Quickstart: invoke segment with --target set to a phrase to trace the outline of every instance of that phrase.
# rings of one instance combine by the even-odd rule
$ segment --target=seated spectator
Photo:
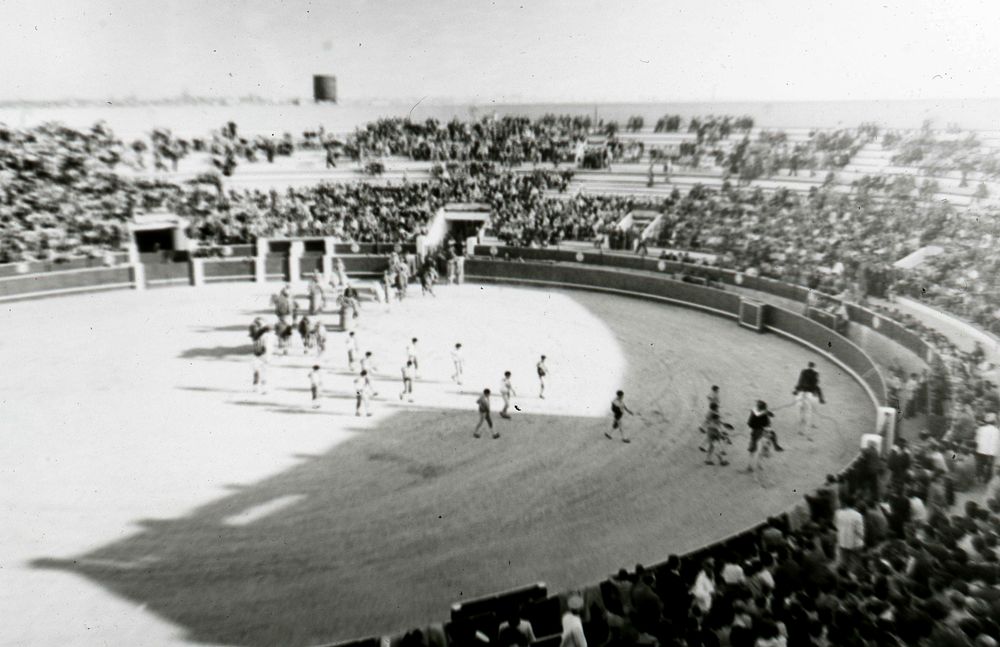
[[[734,553],[730,552],[725,559],[720,574],[722,581],[729,586],[745,583],[745,573],[740,561]]]
[[[641,632],[655,631],[659,625],[664,605],[654,590],[654,579],[651,574],[643,573],[632,590],[631,595],[632,619],[635,627]]]
[[[512,610],[505,621],[499,625],[497,643],[502,647],[523,647],[529,645],[536,639],[530,622],[522,618],[518,610]]]

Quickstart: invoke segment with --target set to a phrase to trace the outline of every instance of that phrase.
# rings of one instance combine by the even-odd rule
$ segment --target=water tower
[[[321,102],[331,102],[336,103],[337,99],[336,86],[336,77],[332,75],[313,75],[313,81],[314,101],[318,103]]]

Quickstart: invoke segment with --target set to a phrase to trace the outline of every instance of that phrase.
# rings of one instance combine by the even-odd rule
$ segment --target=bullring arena
[[[182,3],[2,2],[0,91],[0,647],[951,647],[1000,647],[1000,114],[998,8],[986,3],[755,3],[382,2]]]
[[[403,303],[364,302],[356,330],[362,349],[374,352],[376,390],[372,418],[356,417],[342,332],[331,332],[321,364],[326,375],[321,409],[310,408],[308,373],[315,360],[296,343],[272,364],[269,394],[253,393],[247,325],[255,316],[271,317],[269,298],[282,284],[243,282],[74,295],[4,304],[6,370],[0,375],[5,425],[5,464],[16,465],[5,492],[5,543],[16,565],[1,574],[4,591],[16,591],[26,613],[6,620],[15,642],[51,643],[315,645],[445,621],[449,604],[540,581],[553,593],[591,586],[628,563],[654,564],[745,530],[799,502],[823,474],[840,470],[856,456],[859,436],[874,429],[874,409],[869,389],[832,356],[781,335],[746,329],[721,310],[707,310],[715,289],[688,285],[651,271],[498,261],[485,256],[467,262],[465,284],[439,286],[436,298],[412,289]],[[746,472],[746,413],[758,397],[770,401],[785,451],[771,459],[764,480]],[[721,386],[723,417],[737,428],[729,467],[704,465],[699,428],[711,384]],[[498,391],[503,370],[512,370],[518,408],[511,420],[494,419],[502,437],[474,439],[475,397],[483,387]],[[796,433],[791,391],[806,361],[817,361],[828,403],[810,438]],[[422,363],[413,404],[396,398],[409,338],[418,337]],[[625,418],[632,444],[608,440],[610,399],[620,387],[636,416]],[[464,386],[452,383],[449,351],[457,341],[467,350]],[[546,399],[538,399],[534,365],[543,353],[552,372]],[[338,319],[331,312],[320,317],[333,329]]]

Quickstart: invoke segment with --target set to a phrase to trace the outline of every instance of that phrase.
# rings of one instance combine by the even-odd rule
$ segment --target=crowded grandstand
[[[179,137],[164,128],[128,142],[100,123],[85,131],[54,124],[20,128],[0,126],[0,262],[26,266],[125,252],[135,217],[165,211],[184,220],[192,256],[231,255],[234,247],[272,238],[333,237],[346,244],[411,244],[427,233],[440,209],[455,203],[489,206],[484,241],[500,247],[512,263],[523,249],[593,249],[670,261],[679,278],[722,288],[721,271],[803,287],[806,306],[829,313],[843,327],[857,307],[893,322],[934,351],[934,360],[921,375],[900,366],[885,367],[887,395],[903,418],[926,414],[936,425],[895,444],[884,456],[867,449],[844,473],[832,475],[796,508],[726,542],[658,565],[625,569],[596,586],[555,596],[501,598],[489,611],[393,636],[397,645],[634,645],[739,646],[996,645],[1000,638],[1000,492],[967,498],[994,480],[1000,405],[997,369],[981,346],[964,349],[933,327],[894,306],[898,297],[911,297],[993,333],[1000,332],[1000,231],[991,193],[1000,173],[997,151],[971,132],[885,131],[874,125],[791,133],[757,126],[747,116],[662,117],[652,126],[635,116],[623,124],[573,115],[412,122],[403,118],[379,119],[348,133],[246,134],[233,122],[199,138]],[[306,158],[344,177],[280,190],[234,183],[244,169]],[[606,182],[620,174],[631,182],[607,191],[587,187],[595,172]],[[393,176],[394,165],[422,162],[415,172]],[[869,167],[858,162],[866,151],[886,163]],[[652,221],[629,222],[633,212],[653,212]],[[462,255],[465,240],[450,245]]]

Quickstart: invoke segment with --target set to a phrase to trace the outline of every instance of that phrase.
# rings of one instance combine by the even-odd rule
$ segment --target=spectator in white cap
[[[584,604],[583,599],[579,594],[573,594],[567,601],[567,610],[562,617],[562,635],[560,647],[587,647],[587,643],[583,629],[582,620],[580,616],[582,612]]]
[[[976,448],[976,470],[977,476],[981,482],[987,483],[992,479],[995,459],[1000,449],[1000,430],[996,425],[996,414],[991,412],[985,415],[984,424],[978,427],[975,432]]]

